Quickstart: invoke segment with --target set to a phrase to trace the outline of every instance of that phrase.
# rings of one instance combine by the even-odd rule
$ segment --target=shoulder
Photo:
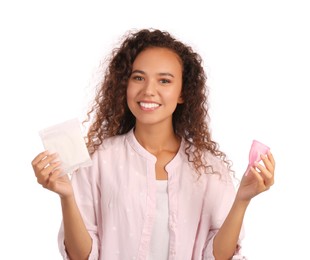
[[[102,143],[91,156],[91,159],[94,161],[99,160],[97,159],[102,158],[102,156],[106,157],[109,154],[114,155],[114,156],[122,150],[126,141],[126,135],[119,135],[117,136],[111,137],[104,139]]]
[[[95,151],[100,153],[100,152],[111,149],[115,149],[119,148],[123,145],[124,145],[126,138],[126,134],[122,135],[119,135],[111,137],[104,139],[102,143],[98,148],[98,149]]]

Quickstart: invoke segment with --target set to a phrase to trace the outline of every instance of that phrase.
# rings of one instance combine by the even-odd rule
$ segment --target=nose
[[[154,80],[149,80],[147,81],[146,82],[144,88],[144,95],[147,96],[154,96],[157,90],[156,83]]]

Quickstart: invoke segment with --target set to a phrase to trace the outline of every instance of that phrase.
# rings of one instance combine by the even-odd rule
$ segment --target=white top
[[[169,231],[168,222],[169,216],[168,193],[168,182],[165,180],[157,180],[156,183],[157,188],[156,197],[156,210],[154,224],[151,237],[149,254],[147,260],[168,260],[169,248]]]

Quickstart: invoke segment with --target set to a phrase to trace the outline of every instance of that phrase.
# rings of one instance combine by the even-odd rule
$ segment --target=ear
[[[178,104],[183,104],[184,102],[184,100],[181,94],[178,99]]]

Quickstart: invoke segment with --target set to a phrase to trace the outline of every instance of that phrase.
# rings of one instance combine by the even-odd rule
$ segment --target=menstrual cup
[[[260,156],[261,154],[266,155],[270,149],[269,147],[260,142],[256,140],[253,140],[249,155],[249,166],[254,166],[255,161],[257,162],[261,160]]]

